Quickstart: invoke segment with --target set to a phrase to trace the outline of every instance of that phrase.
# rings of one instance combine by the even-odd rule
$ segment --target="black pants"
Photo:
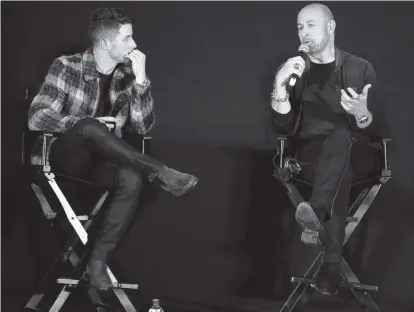
[[[378,165],[378,160],[373,148],[363,143],[353,142],[351,135],[346,128],[336,128],[327,137],[319,137],[302,142],[298,158],[304,169],[302,174],[304,179],[313,182],[312,194],[309,201],[313,208],[323,208],[331,219],[325,223],[323,232],[325,243],[325,247],[323,260],[326,262],[339,262],[341,258],[345,233],[346,219],[349,207],[351,185],[353,180],[361,179],[367,177]]]
[[[113,251],[130,224],[132,217],[138,206],[140,196],[143,186],[143,179],[153,180],[164,164],[142,154],[133,147],[110,131],[105,125],[93,118],[84,118],[66,132],[53,143],[51,161],[54,168],[59,172],[96,183],[109,190],[113,193],[112,200],[105,215],[100,235],[96,239],[92,252],[92,258],[108,263]]]

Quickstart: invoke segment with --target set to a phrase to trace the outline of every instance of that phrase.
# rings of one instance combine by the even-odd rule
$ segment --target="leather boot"
[[[316,279],[315,286],[316,290],[325,295],[333,295],[338,293],[338,290],[342,280],[341,273],[340,263],[323,262],[320,270]]]
[[[98,260],[92,259],[91,259],[88,264],[86,268],[86,275],[89,280],[91,286],[99,290],[105,291],[108,290],[113,287],[112,283],[109,276],[107,272],[107,265],[103,262]]]
[[[315,209],[307,202],[300,202],[296,210],[295,217],[296,221],[300,224],[302,228],[315,231],[319,231],[322,227],[323,222],[325,222],[327,218],[327,214],[325,212],[322,208]]]
[[[157,176],[157,180],[161,183],[161,187],[175,196],[180,196],[191,191],[195,187],[198,182],[198,178],[192,175],[180,172],[174,169],[164,166]]]

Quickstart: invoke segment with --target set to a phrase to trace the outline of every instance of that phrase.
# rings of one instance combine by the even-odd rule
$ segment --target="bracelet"
[[[286,94],[285,98],[277,98],[274,91],[273,91],[271,95],[271,98],[276,101],[279,102],[286,102],[289,98],[289,93]]]
[[[363,129],[364,128],[368,127],[371,122],[373,117],[372,116],[370,112],[369,111],[368,113],[361,116],[363,117],[356,119],[358,127]]]
[[[365,115],[361,117],[358,121],[360,124],[364,124],[365,123],[369,120],[369,116],[367,115]]]
[[[149,80],[146,78],[143,82],[142,84],[136,83],[139,87],[143,88],[147,87],[148,83],[149,85]]]

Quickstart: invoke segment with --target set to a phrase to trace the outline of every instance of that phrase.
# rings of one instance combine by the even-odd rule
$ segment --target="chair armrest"
[[[382,158],[383,164],[383,168],[384,170],[388,170],[390,166],[390,163],[388,157],[388,151],[387,149],[389,145],[389,142],[393,140],[390,138],[382,138],[374,141],[369,142],[368,145],[374,148],[378,148],[379,149],[383,152]],[[277,155],[274,157],[280,156],[279,163],[280,168],[284,167],[283,166],[283,159],[285,151],[286,148],[291,140],[291,137],[287,135],[279,135],[278,133],[277,138],[278,143],[277,150]]]
[[[274,156],[273,160],[274,166],[275,164],[275,159],[278,155],[279,157],[279,167],[282,168],[283,168],[283,164],[285,149],[289,142],[289,136],[285,135],[281,135],[279,133],[276,137],[278,142],[277,150],[277,154]]]
[[[150,148],[150,143],[152,139],[152,138],[149,134],[143,135],[130,131],[126,131],[123,135],[123,139],[131,145],[133,146],[143,154],[148,154],[148,152]]]
[[[27,130],[23,132],[22,143],[22,158],[23,164],[38,165],[43,166],[44,171],[50,169],[50,163],[49,159],[51,147],[53,142],[61,135],[61,133],[57,133],[38,131]],[[31,154],[34,146],[39,138],[41,138],[41,155],[40,163],[34,159]]]
[[[62,135],[62,133],[39,131],[30,130],[26,129],[22,134],[22,164],[25,165],[26,164],[42,166],[44,171],[50,171],[50,154],[52,143],[58,138]],[[137,135],[131,136],[127,139],[129,143],[141,150],[142,154],[147,154],[150,148],[150,144],[152,137],[148,135]],[[39,138],[42,138],[41,143],[41,153],[36,159],[32,159],[31,155],[32,149],[34,145]]]
[[[141,151],[142,154],[146,155],[150,147],[150,143],[152,139],[152,137],[150,136],[142,136],[142,140]]]
[[[62,134],[60,133],[44,131],[28,130],[26,130],[26,134],[27,133],[32,136],[49,135],[58,137],[58,136]]]
[[[42,165],[44,166],[44,170],[50,171],[50,152],[52,144],[58,137],[59,136],[54,133],[43,132],[42,143]]]
[[[382,141],[383,158],[384,162],[383,167],[384,165],[384,170],[389,170],[390,164],[390,162],[388,158],[388,151],[387,149],[389,145],[389,142],[393,140],[390,138],[383,138]]]
[[[369,145],[371,147],[376,148],[381,151],[381,156],[380,156],[382,164],[384,170],[388,170],[390,166],[390,163],[388,157],[388,148],[390,143],[389,142],[393,140],[390,138],[377,138],[377,139],[370,142]]]

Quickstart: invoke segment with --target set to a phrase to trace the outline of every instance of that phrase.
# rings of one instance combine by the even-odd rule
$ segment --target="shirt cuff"
[[[143,94],[150,88],[151,82],[147,79],[142,83],[144,84],[139,84],[136,82],[134,82],[134,85],[138,93],[139,94]]]
[[[281,114],[277,112],[272,108],[271,109],[271,115],[273,122],[274,123],[280,126],[282,126],[288,124],[293,120],[294,114],[292,109],[286,114]]]

